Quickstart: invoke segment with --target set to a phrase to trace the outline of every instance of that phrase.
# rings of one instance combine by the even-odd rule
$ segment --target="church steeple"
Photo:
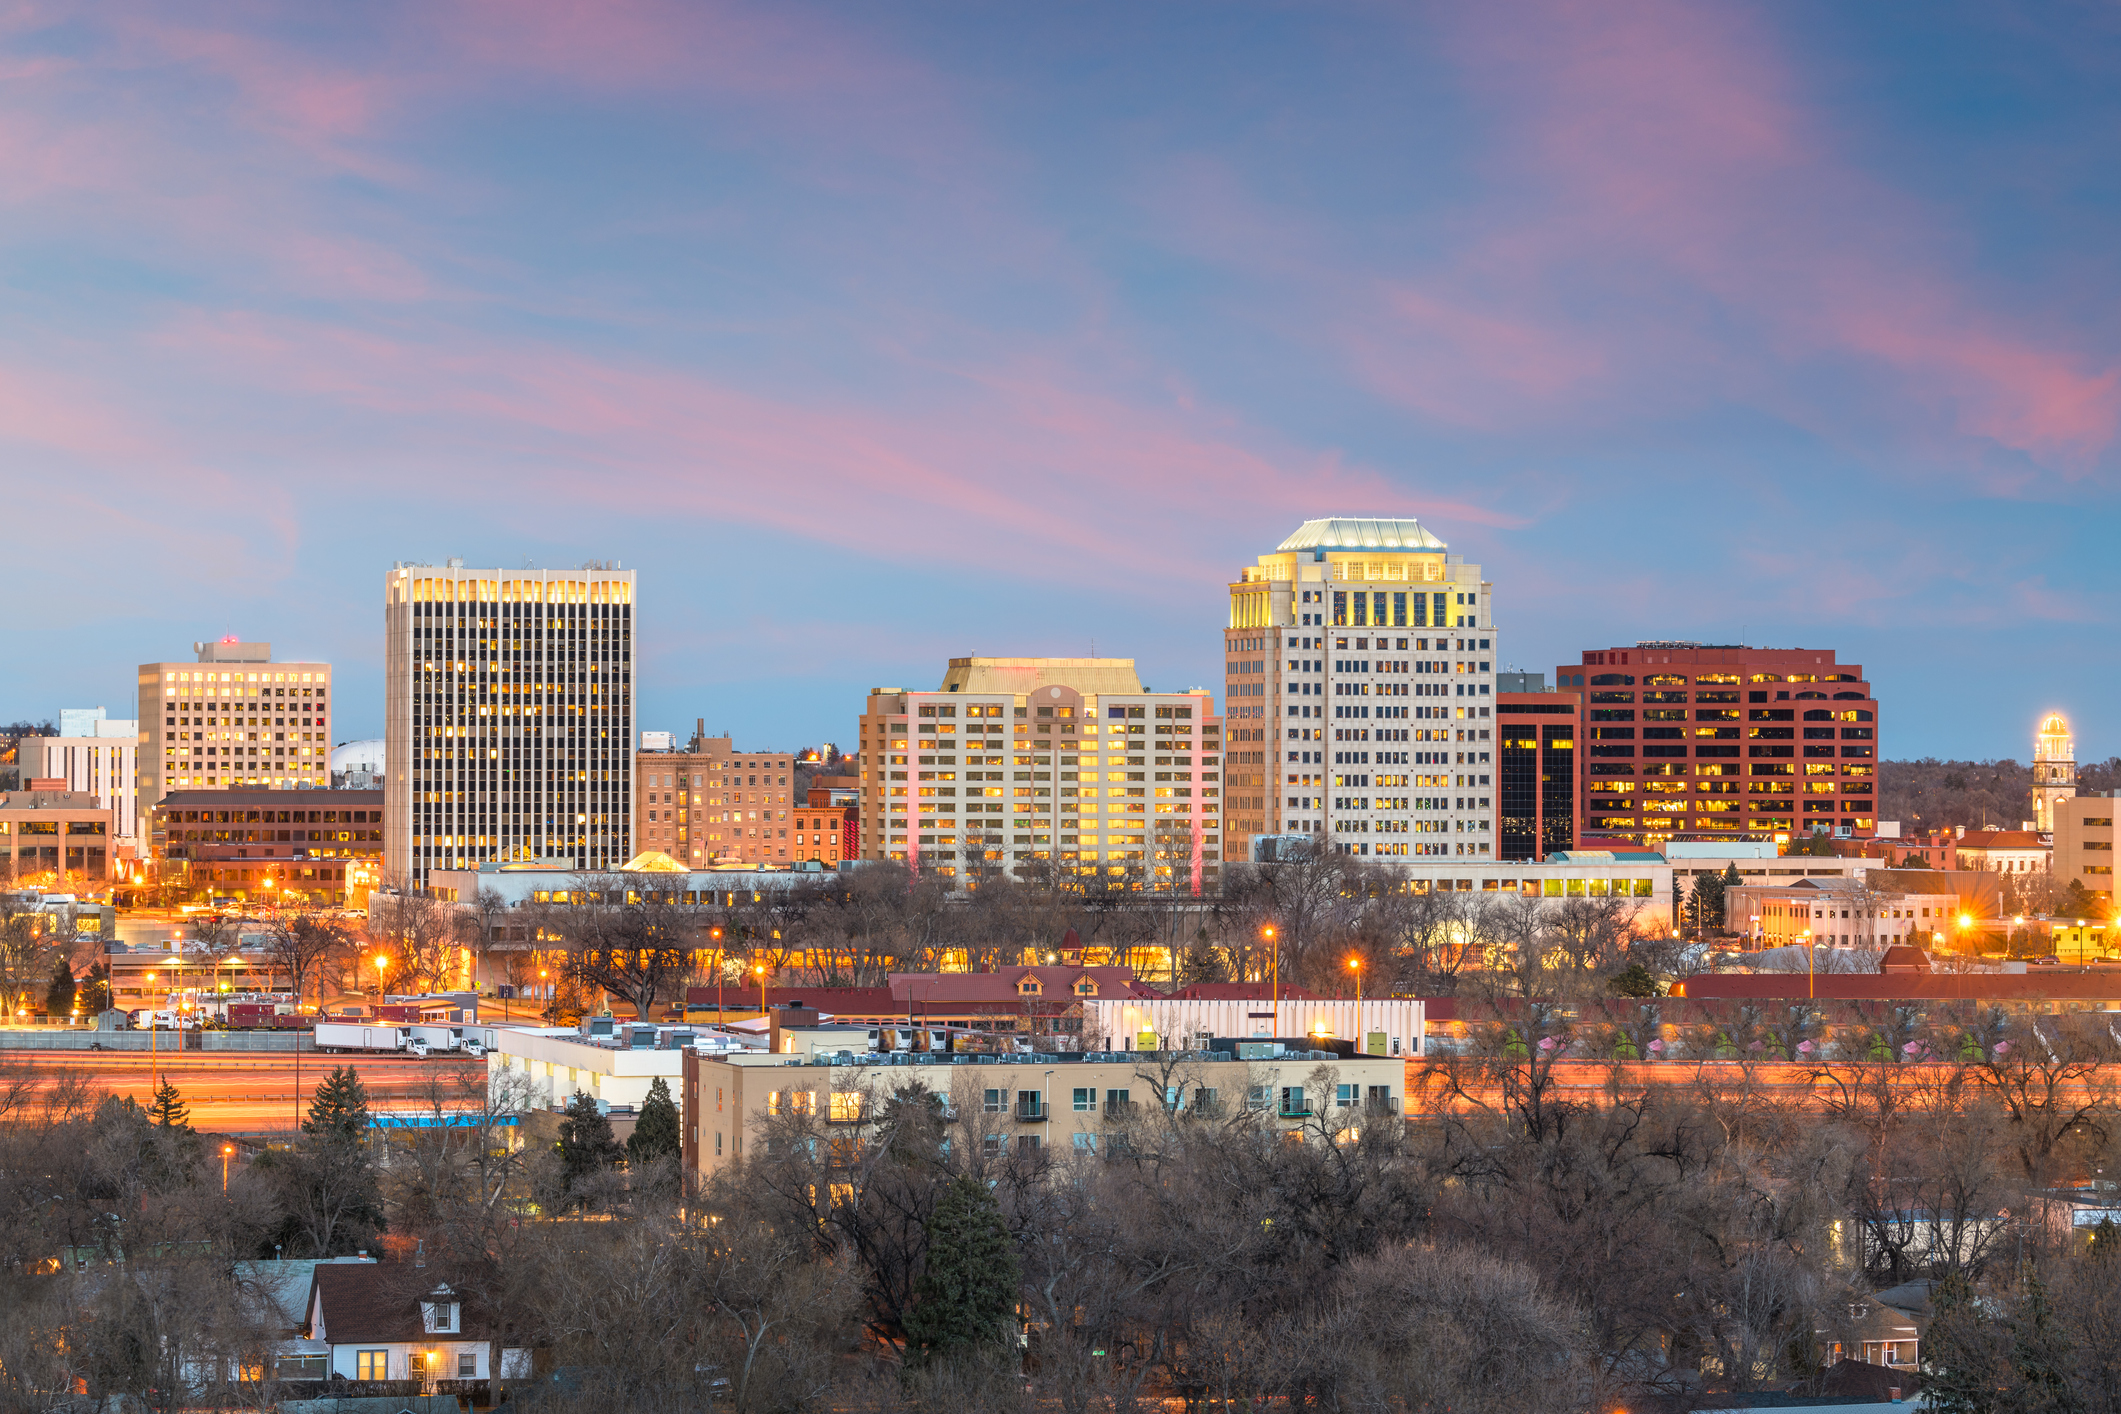
[[[2055,804],[2077,794],[2073,738],[2067,721],[2060,713],[2051,713],[2042,722],[2036,737],[2033,765],[2033,802],[2036,831],[2050,834],[2054,828]]]

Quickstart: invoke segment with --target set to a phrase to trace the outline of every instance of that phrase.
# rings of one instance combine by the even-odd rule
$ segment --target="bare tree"
[[[307,997],[312,975],[324,961],[343,950],[348,942],[348,930],[337,918],[311,908],[283,908],[273,916],[266,930],[266,950],[275,970],[286,972],[298,1006]]]

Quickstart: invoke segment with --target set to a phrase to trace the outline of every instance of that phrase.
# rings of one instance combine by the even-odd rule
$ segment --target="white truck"
[[[316,1050],[324,1052],[354,1051],[385,1052],[405,1051],[423,1057],[429,1053],[428,1044],[412,1035],[412,1028],[389,1026],[321,1022],[316,1026],[314,1038]]]
[[[483,1058],[486,1049],[478,1040],[466,1037],[462,1028],[447,1024],[419,1023],[408,1027],[412,1043],[425,1043],[428,1053],[462,1052],[474,1058]]]

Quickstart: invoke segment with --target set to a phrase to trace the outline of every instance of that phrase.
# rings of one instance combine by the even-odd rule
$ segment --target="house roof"
[[[979,1003],[1017,1003],[1024,999],[1019,985],[1027,979],[1037,980],[1041,999],[1074,998],[1077,984],[1086,978],[1095,986],[1094,996],[1106,998],[1152,994],[1136,980],[1131,969],[1123,966],[1016,966],[983,973],[890,974],[891,995],[902,1007],[906,1002],[952,1004]]]
[[[319,1266],[373,1264],[372,1259],[361,1257],[240,1262],[236,1268],[238,1280],[253,1284],[287,1329],[300,1329],[308,1323],[314,1272]]]
[[[420,1304],[443,1290],[425,1273],[402,1264],[364,1263],[342,1265],[320,1263],[315,1269],[309,1307],[311,1335],[335,1345],[428,1341],[435,1337],[425,1330]],[[449,1333],[449,1340],[477,1340],[487,1335],[481,1309],[463,1293],[451,1293],[449,1297],[461,1303],[460,1332]]]
[[[2009,830],[1970,831],[1956,840],[1958,849],[2000,849],[2045,850],[2049,845],[2037,834],[2032,832]]]

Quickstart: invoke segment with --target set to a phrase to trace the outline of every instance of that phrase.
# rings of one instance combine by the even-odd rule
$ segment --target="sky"
[[[2042,711],[2071,715],[2081,761],[2121,753],[2121,662],[2111,654],[2121,406],[2121,12],[2108,5],[1734,3],[843,5],[644,0],[294,4],[13,1],[0,7],[0,452],[13,671],[0,674],[0,720],[98,704],[132,716],[133,668],[227,633],[337,665],[341,738],[381,735],[382,582],[395,560],[558,566],[613,559],[637,571],[640,726],[733,732],[746,750],[849,741],[870,686],[931,687],[958,654],[1131,655],[1155,689],[1216,688],[1228,580],[1311,516],[1415,517],[1494,581],[1502,664],[1537,670],[1642,638],[1828,647],[1867,667],[1881,702],[1881,754],[2025,758]]]

